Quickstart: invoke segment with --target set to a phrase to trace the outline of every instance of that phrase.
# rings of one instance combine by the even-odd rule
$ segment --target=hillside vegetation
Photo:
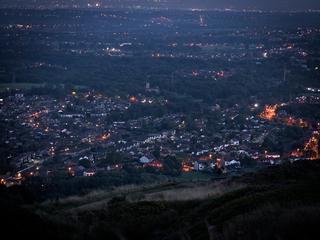
[[[317,226],[320,219],[320,161],[303,161],[269,168],[253,173],[227,181],[196,183],[171,183],[141,187],[133,186],[124,187],[108,192],[95,192],[82,197],[72,197],[39,203],[32,202],[32,196],[22,189],[1,189],[1,211],[6,220],[6,226],[15,226],[19,231],[9,231],[10,236],[22,236],[27,233],[35,237],[45,236],[49,239],[185,239],[311,239],[320,234],[320,230]],[[9,228],[3,227],[4,231]]]

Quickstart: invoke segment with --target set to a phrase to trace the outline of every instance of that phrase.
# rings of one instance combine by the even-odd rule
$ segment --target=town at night
[[[0,205],[4,234],[12,238],[79,239],[159,239],[174,240],[287,239],[316,239],[320,234],[317,224],[320,218],[320,3],[312,0],[300,1],[207,0],[192,1],[102,0],[98,1],[54,0],[4,0],[0,5]]]

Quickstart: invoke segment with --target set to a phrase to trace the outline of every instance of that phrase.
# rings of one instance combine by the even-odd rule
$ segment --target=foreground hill
[[[140,188],[116,190],[112,193],[101,192],[82,197],[77,197],[56,201],[40,203],[32,203],[27,192],[20,188],[12,189],[1,189],[1,214],[5,222],[2,229],[9,232],[10,236],[21,237],[32,234],[35,238],[70,239],[269,239],[312,239],[320,234],[320,230],[317,226],[320,219],[320,161],[302,161],[269,168],[228,181],[198,184],[178,184],[172,183],[164,185]],[[8,230],[14,227],[20,231]],[[208,191],[208,196],[202,193]]]

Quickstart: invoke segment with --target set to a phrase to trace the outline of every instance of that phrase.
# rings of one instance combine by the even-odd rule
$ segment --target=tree
[[[157,159],[161,158],[160,157],[160,147],[157,146],[154,150],[153,152],[153,156]]]
[[[255,160],[252,158],[246,155],[244,155],[238,160],[240,160],[241,166],[248,167],[255,167],[257,164],[256,160]]]
[[[181,173],[182,169],[182,165],[180,161],[174,156],[167,156],[164,160],[163,166],[163,170],[165,174],[173,176],[179,176]]]
[[[89,168],[91,167],[91,163],[89,159],[83,159],[79,160],[79,165],[83,166],[83,167],[88,169]]]

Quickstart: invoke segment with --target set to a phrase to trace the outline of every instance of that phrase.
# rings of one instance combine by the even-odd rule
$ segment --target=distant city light
[[[134,96],[131,96],[130,98],[130,102],[135,103],[137,100],[138,99]]]
[[[263,52],[262,56],[265,58],[268,58],[268,53],[267,52]]]

